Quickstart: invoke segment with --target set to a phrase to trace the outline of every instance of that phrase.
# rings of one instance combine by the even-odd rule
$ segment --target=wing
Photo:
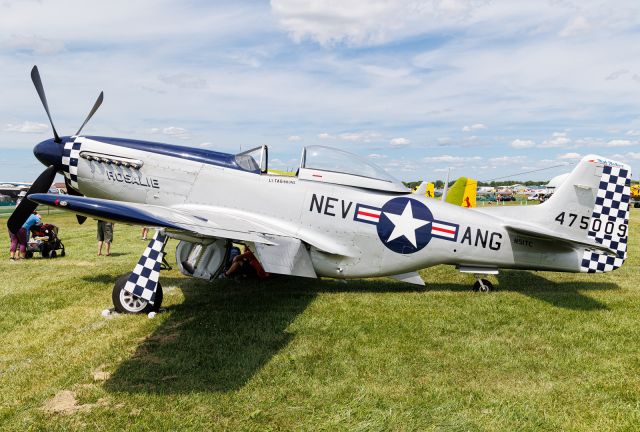
[[[276,245],[289,244],[292,239],[304,242],[330,254],[346,256],[354,256],[354,252],[346,246],[338,244],[334,239],[313,229],[300,230],[298,226],[278,226],[275,220],[266,220],[258,215],[235,212],[229,209],[204,206],[183,205],[178,207],[166,207],[77,196],[49,194],[32,194],[27,197],[37,203],[51,206],[78,214],[98,219],[129,224],[162,228],[171,233],[187,233],[192,236],[206,238],[221,238],[267,245]]]
[[[204,237],[227,238],[240,241],[268,244],[275,244],[272,240],[267,239],[263,234],[282,235],[286,234],[269,227],[239,217],[216,213],[215,220],[197,215],[183,209],[177,209],[144,204],[140,204],[76,196],[45,194],[31,194],[28,198],[37,203],[52,206],[81,215],[110,221],[130,224],[164,228],[169,232],[185,232],[197,237]]]

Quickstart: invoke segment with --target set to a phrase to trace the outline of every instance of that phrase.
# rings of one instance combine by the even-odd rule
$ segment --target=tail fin
[[[626,259],[627,250],[631,170],[626,164],[605,159],[598,156],[590,155],[584,157],[548,201],[538,206],[535,217],[536,221],[562,235],[572,238],[583,238],[615,251],[615,256],[603,252],[585,249],[579,271],[591,273],[612,271],[620,267]]]
[[[459,177],[456,181],[449,189],[446,198],[446,202],[464,207],[476,207],[476,199],[477,181],[466,177]]]

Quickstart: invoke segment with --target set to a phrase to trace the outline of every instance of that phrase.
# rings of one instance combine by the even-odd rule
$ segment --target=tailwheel
[[[156,290],[154,305],[145,300],[128,292],[124,288],[131,273],[127,273],[119,278],[115,284],[112,293],[112,299],[115,310],[120,313],[129,313],[133,314],[140,313],[159,312],[163,298],[163,293],[161,284],[158,282]]]
[[[485,279],[477,278],[477,279],[473,286],[473,290],[477,292],[483,292],[487,293],[495,290],[494,286],[493,285],[489,280]]]

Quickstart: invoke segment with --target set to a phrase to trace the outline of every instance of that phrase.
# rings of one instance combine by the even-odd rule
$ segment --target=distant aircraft
[[[477,181],[475,180],[464,177],[459,177],[456,181],[448,190],[445,199],[446,202],[456,205],[469,208],[476,207],[476,197]],[[430,198],[435,198],[434,183],[428,182],[422,182],[413,193]]]
[[[456,181],[449,189],[446,196],[446,202],[468,208],[476,207],[476,202],[477,182],[476,180],[464,177],[460,177]]]
[[[75,135],[59,137],[52,122],[38,70],[34,66],[31,76],[52,126],[54,138],[38,143],[33,150],[37,159],[47,166],[9,219],[8,228],[15,233],[39,203],[53,206],[87,217],[153,227],[157,230],[132,272],[120,278],[113,287],[112,298],[117,311],[133,313],[157,310],[163,300],[159,272],[168,238],[179,240],[176,251],[178,265],[185,275],[214,280],[225,264],[232,241],[250,244],[267,272],[313,278],[321,276],[342,279],[387,276],[415,284],[425,284],[416,271],[445,263],[476,277],[475,290],[488,291],[493,285],[482,277],[504,268],[597,273],[621,267],[627,256],[630,166],[596,156],[586,156],[546,203],[530,207],[506,206],[469,209],[414,194],[400,182],[364,158],[336,149],[320,146],[304,147],[297,176],[268,175],[268,150],[266,146],[235,154],[127,139],[80,135],[82,126]],[[70,195],[46,194],[57,172],[64,174]],[[102,102],[102,93],[84,122],[84,126]]]

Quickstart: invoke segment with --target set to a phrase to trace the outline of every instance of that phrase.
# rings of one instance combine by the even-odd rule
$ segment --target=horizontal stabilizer
[[[587,248],[599,251],[614,256],[616,255],[616,251],[601,244],[589,241],[589,238],[582,239],[572,238],[565,235],[561,235],[557,232],[553,231],[537,226],[518,223],[517,225],[505,225],[506,229],[515,233],[541,239],[558,241],[579,247]]]

